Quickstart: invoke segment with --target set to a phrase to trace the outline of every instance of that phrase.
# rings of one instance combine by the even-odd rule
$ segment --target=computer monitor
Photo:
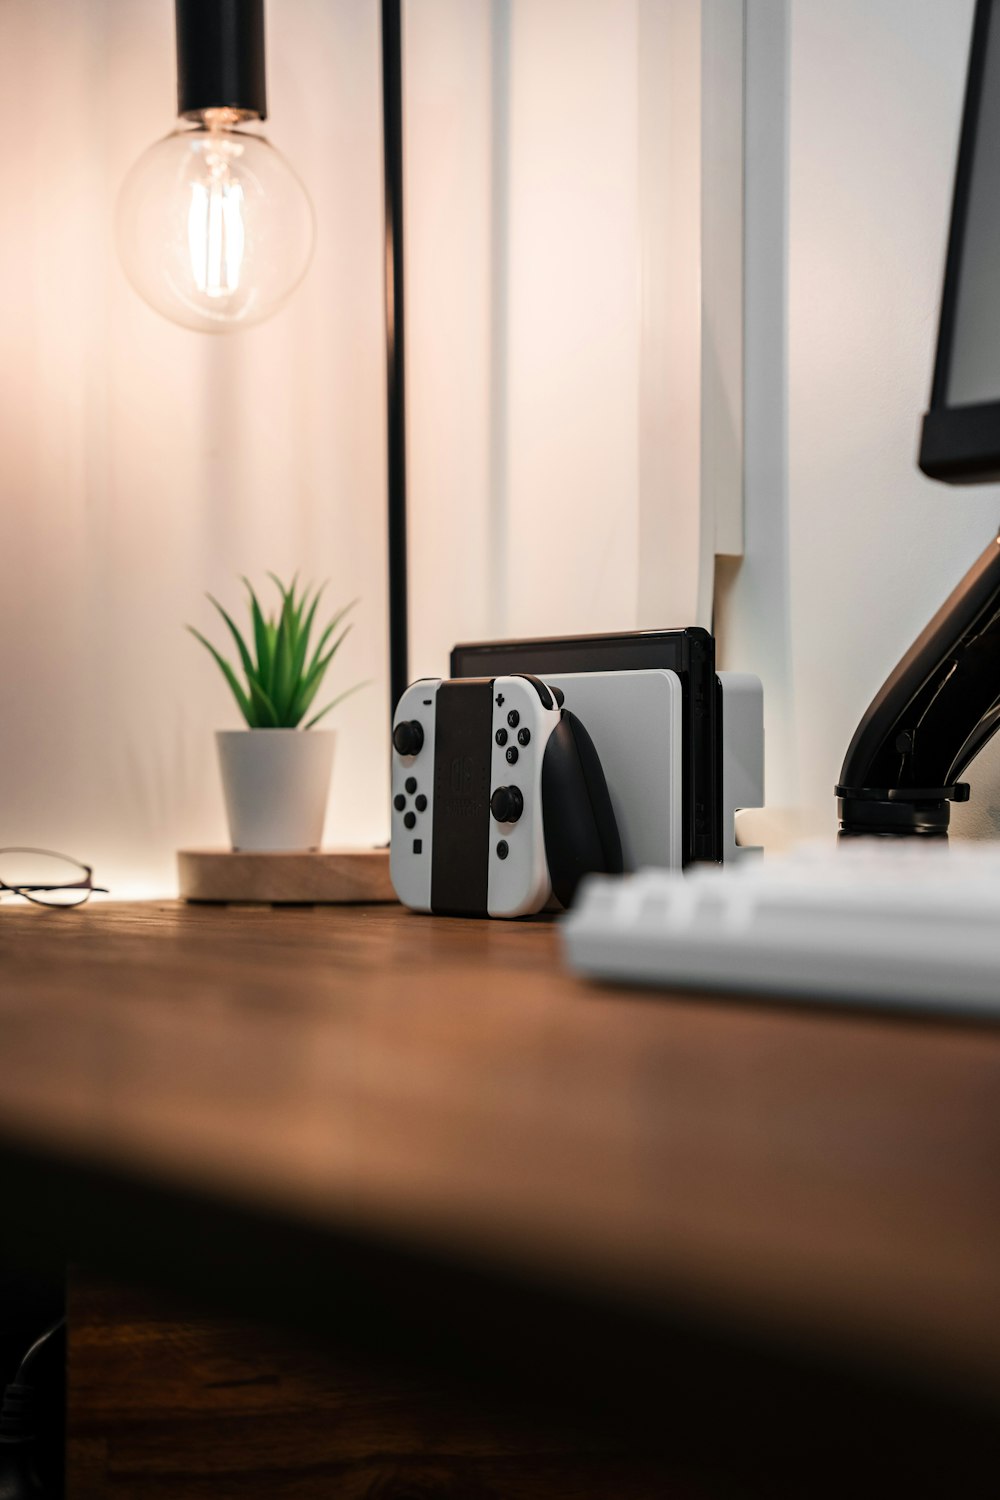
[[[919,465],[928,476],[953,483],[974,483],[1000,479],[1000,5],[991,0],[977,0],[958,157],[930,407],[923,421]]]
[[[968,800],[969,786],[959,778],[1000,725],[1000,536],[990,542],[880,688],[856,728],[836,787],[842,835],[946,835],[952,802]],[[926,475],[956,484],[1000,480],[1000,0],[977,0],[958,158],[930,409],[924,418],[919,463]]]

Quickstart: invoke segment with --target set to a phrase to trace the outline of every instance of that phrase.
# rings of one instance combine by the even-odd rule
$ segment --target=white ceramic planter
[[[336,730],[254,729],[216,732],[216,738],[225,800],[233,850],[245,851],[287,851],[317,849],[321,845],[331,776]]]

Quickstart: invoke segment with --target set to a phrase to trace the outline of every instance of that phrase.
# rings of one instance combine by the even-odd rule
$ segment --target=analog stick
[[[490,804],[492,815],[497,822],[515,823],[520,817],[523,811],[523,799],[521,791],[515,786],[509,787],[499,787],[493,792]]]
[[[416,755],[422,748],[424,741],[424,734],[422,726],[418,721],[402,721],[394,728],[392,737],[394,748],[400,755],[407,756]]]

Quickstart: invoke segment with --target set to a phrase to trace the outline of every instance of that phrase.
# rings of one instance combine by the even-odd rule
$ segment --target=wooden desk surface
[[[0,1159],[25,1150],[64,1169],[110,1168],[147,1187],[193,1190],[323,1233],[384,1237],[475,1262],[495,1261],[636,1299],[642,1304],[800,1334],[818,1346],[905,1361],[1000,1394],[1000,1031],[924,1020],[613,991],[582,985],[561,969],[556,925],[424,919],[394,907],[247,911],[147,903],[54,914],[9,904],[0,913]]]

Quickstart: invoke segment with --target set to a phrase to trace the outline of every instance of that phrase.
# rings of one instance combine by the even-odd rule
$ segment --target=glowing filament
[[[209,181],[192,183],[188,222],[188,244],[193,278],[197,289],[208,297],[227,297],[238,289],[244,253],[243,186],[226,176],[213,174]]]

